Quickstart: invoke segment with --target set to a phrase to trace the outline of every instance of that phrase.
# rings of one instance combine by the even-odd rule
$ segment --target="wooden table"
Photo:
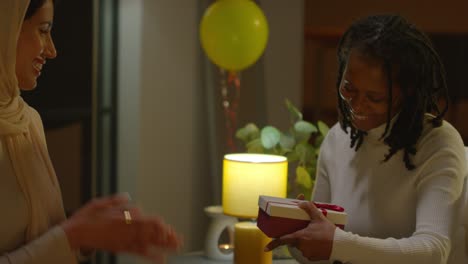
[[[189,253],[177,256],[173,256],[169,258],[167,263],[170,264],[223,264],[234,263],[231,261],[218,261],[209,259],[204,256],[203,252],[192,252],[194,253]],[[281,259],[279,260],[273,260],[273,264],[295,264],[299,263],[296,260],[292,259]]]

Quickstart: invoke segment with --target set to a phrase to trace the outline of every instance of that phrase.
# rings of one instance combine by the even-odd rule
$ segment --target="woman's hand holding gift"
[[[303,229],[290,234],[285,235],[272,241],[266,246],[265,250],[268,251],[272,250],[277,247],[283,245],[289,245],[295,247],[302,252],[303,256],[312,261],[324,260],[328,260],[331,254],[336,226],[323,215],[311,201],[305,201],[297,205],[309,215],[311,220],[307,227]],[[300,195],[296,198],[303,200],[303,196]]]

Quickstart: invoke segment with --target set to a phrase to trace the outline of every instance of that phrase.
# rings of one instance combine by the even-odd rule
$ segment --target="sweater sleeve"
[[[0,173],[1,177],[0,192],[0,210],[2,216],[0,219],[0,264],[31,264],[54,263],[68,264],[76,262],[75,254],[70,247],[65,233],[60,226],[52,227],[43,234],[30,242],[24,244],[24,230],[26,223],[25,219],[27,215],[27,206],[18,187],[7,155],[3,148],[3,144],[0,144]]]
[[[0,257],[0,264],[32,264],[55,263],[61,263],[66,264],[71,263],[75,263],[75,255],[71,250],[68,243],[68,240],[62,228],[57,226],[51,229],[41,236],[27,244],[11,252],[3,253]]]
[[[447,262],[451,249],[451,238],[454,234],[455,227],[459,225],[462,203],[462,193],[466,172],[466,163],[463,142],[455,130],[449,133],[442,132],[448,130],[437,128],[429,136],[424,138],[418,148],[418,152],[414,160],[416,167],[415,172],[417,176],[415,182],[415,190],[417,194],[416,220],[414,233],[406,238],[396,239],[391,237],[383,239],[360,236],[337,228],[335,232],[331,260],[338,260],[355,264],[366,264],[375,263],[388,264],[392,263],[409,264],[438,264]],[[392,201],[390,196],[388,202]]]

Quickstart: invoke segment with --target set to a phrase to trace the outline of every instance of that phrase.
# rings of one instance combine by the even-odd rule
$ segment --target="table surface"
[[[203,252],[194,252],[192,253],[187,253],[182,255],[174,256],[173,256],[169,258],[167,263],[170,264],[224,264],[233,263],[233,261],[232,260],[228,261],[220,261],[208,259],[204,254]],[[293,259],[280,259],[276,260],[276,259],[272,261],[275,264],[297,264],[297,261]]]

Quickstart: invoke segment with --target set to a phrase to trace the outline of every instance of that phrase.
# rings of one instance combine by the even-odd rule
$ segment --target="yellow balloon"
[[[237,71],[242,70],[254,64],[263,53],[268,39],[268,25],[265,16],[260,8],[252,0],[218,0],[211,5],[205,12],[200,25],[200,38],[201,44],[205,52],[211,61],[218,66],[227,70]]]

